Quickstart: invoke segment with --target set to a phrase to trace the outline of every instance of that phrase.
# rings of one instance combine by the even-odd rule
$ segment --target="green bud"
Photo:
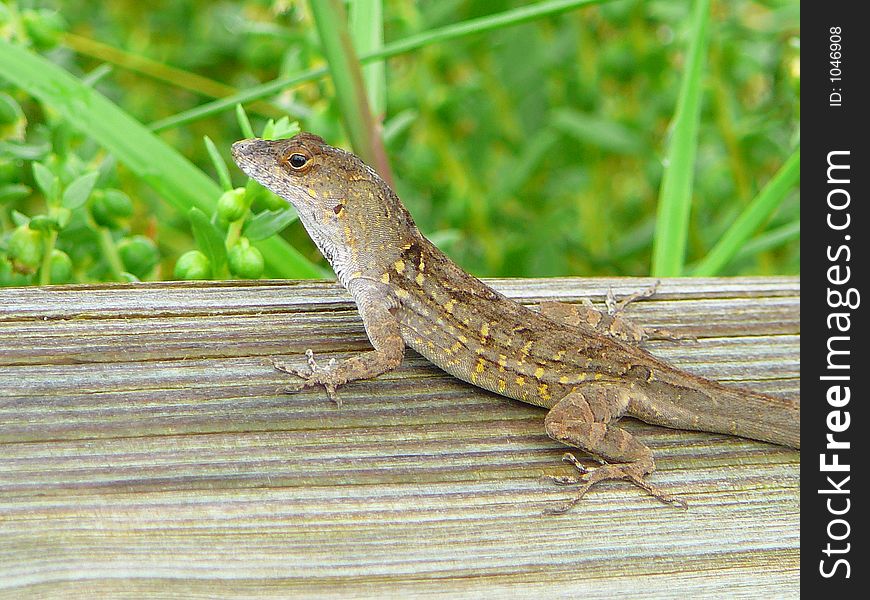
[[[44,49],[50,48],[57,45],[61,34],[66,27],[66,23],[58,12],[49,10],[27,10],[22,13],[21,19],[28,36],[37,48]]]
[[[211,266],[208,258],[201,252],[197,250],[192,250],[182,255],[176,263],[174,270],[174,275],[176,279],[189,280],[202,280],[209,279],[211,275]]]
[[[245,188],[236,188],[226,192],[220,197],[217,206],[217,214],[221,221],[226,222],[231,222],[236,221],[244,217],[248,207],[245,198]]]
[[[59,284],[68,283],[72,277],[72,262],[70,257],[64,252],[58,249],[53,249],[51,254],[50,265],[50,282],[54,284]]]
[[[97,189],[92,192],[91,207],[91,213],[95,221],[100,225],[106,227],[113,227],[117,225],[117,221],[132,216],[133,212],[133,203],[129,196],[120,190],[114,189],[107,189],[103,190]]]
[[[42,234],[38,231],[32,229],[27,225],[21,225],[13,231],[9,239],[8,246],[8,250],[9,254],[13,260],[13,264],[18,272],[31,272],[35,270],[41,261],[43,252]]]
[[[69,223],[71,219],[72,215],[72,211],[65,207],[60,207],[55,210],[55,219],[59,229],[65,228]]]
[[[264,268],[264,260],[260,251],[256,248],[250,245],[248,239],[243,237],[239,241],[228,253],[228,262],[231,273],[239,277],[247,279],[254,279],[258,278],[263,274]]]
[[[54,218],[47,215],[36,215],[30,219],[29,227],[33,230],[47,232],[53,230],[59,230],[58,222]]]
[[[118,244],[118,251],[122,261],[127,271],[139,278],[143,278],[147,276],[157,264],[160,258],[158,250],[155,243],[151,239],[141,235],[137,235],[123,240]]]

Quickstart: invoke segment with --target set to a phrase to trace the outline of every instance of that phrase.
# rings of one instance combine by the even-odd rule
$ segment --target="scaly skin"
[[[614,422],[625,415],[663,426],[730,434],[799,448],[800,403],[721,385],[671,366],[614,334],[612,317],[601,319],[599,327],[578,313],[579,307],[554,304],[543,306],[544,314],[529,309],[501,295],[458,267],[419,232],[406,208],[384,181],[355,155],[330,146],[314,134],[302,133],[288,140],[244,140],[233,145],[233,157],[245,173],[290,202],[298,212],[303,225],[356,302],[374,350],[319,369],[311,356],[309,370],[283,369],[306,378],[306,385],[324,385],[332,398],[337,387],[351,381],[375,377],[400,365],[406,344],[455,377],[499,394],[550,409],[544,424],[550,437],[583,450],[605,463],[594,470],[586,470],[570,453],[565,457],[581,471],[581,492],[557,513],[572,507],[593,484],[606,479],[628,479],[663,501],[684,506],[684,502],[651,486],[645,479],[655,468],[651,450]]]

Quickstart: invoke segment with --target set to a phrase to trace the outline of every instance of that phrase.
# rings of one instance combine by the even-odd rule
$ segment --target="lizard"
[[[305,380],[296,389],[320,385],[334,401],[338,387],[353,381],[374,378],[401,365],[407,345],[452,376],[498,394],[548,409],[543,424],[550,438],[590,454],[601,465],[587,468],[569,452],[562,457],[580,472],[576,477],[553,477],[559,483],[580,485],[578,493],[562,507],[547,512],[563,513],[576,504],[593,485],[605,480],[627,480],[663,502],[686,508],[687,503],[647,481],[656,468],[651,449],[616,423],[623,415],[666,427],[729,434],[791,447],[800,448],[800,402],[723,385],[672,366],[646,351],[613,314],[597,319],[584,318],[579,306],[548,301],[536,311],[504,296],[458,266],[421,233],[404,204],[380,176],[353,153],[331,146],[314,134],[302,132],[291,138],[278,140],[246,139],[232,144],[232,157],[244,173],[294,206],[305,229],[356,304],[373,349],[321,367],[309,349],[307,367],[299,369],[273,360],[275,367]]]

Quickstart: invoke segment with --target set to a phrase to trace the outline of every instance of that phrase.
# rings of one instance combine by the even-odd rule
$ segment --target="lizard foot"
[[[607,314],[612,320],[610,327],[613,331],[613,335],[626,341],[641,342],[651,339],[660,339],[674,341],[698,341],[694,336],[673,332],[665,328],[643,327],[623,317],[622,314],[630,303],[640,300],[649,298],[656,294],[661,281],[657,280],[646,289],[628,295],[618,300],[613,292],[612,288],[608,289],[605,301]]]
[[[294,393],[306,388],[321,385],[325,388],[328,397],[340,407],[341,401],[337,394],[337,386],[332,379],[332,370],[336,363],[335,358],[331,359],[325,368],[318,365],[312,350],[308,348],[305,352],[307,359],[307,368],[299,369],[282,362],[270,359],[274,368],[279,371],[297,376],[305,380],[304,382],[295,386],[286,387],[283,391],[287,393]]]
[[[594,484],[607,480],[628,480],[662,502],[685,509],[689,507],[685,501],[663,491],[649,483],[643,478],[650,472],[649,467],[641,463],[607,464],[591,469],[584,466],[572,453],[564,453],[563,461],[570,463],[580,472],[580,477],[551,477],[554,482],[561,485],[571,485],[578,484],[582,486],[576,496],[559,507],[545,510],[545,514],[554,515],[563,514],[567,512],[579,502]]]

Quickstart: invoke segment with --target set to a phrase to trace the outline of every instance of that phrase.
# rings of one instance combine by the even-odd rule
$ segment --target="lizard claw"
[[[303,378],[303,382],[294,386],[284,387],[283,392],[291,394],[316,385],[322,385],[325,389],[328,397],[340,407],[341,401],[337,394],[337,387],[332,381],[330,377],[331,372],[336,363],[335,359],[331,358],[325,369],[319,366],[311,349],[307,349],[305,353],[307,360],[307,369],[299,369],[270,358],[274,369]]]
[[[571,464],[581,472],[581,477],[550,477],[556,483],[562,485],[580,484],[582,487],[575,497],[558,507],[545,509],[544,514],[557,515],[566,513],[580,501],[594,484],[607,480],[626,480],[636,485],[660,501],[684,509],[688,509],[688,504],[683,500],[661,490],[644,479],[647,472],[642,466],[633,463],[621,464],[609,464],[605,463],[601,466],[593,469],[588,468],[581,464],[577,458],[570,453],[565,453],[562,460]]]

